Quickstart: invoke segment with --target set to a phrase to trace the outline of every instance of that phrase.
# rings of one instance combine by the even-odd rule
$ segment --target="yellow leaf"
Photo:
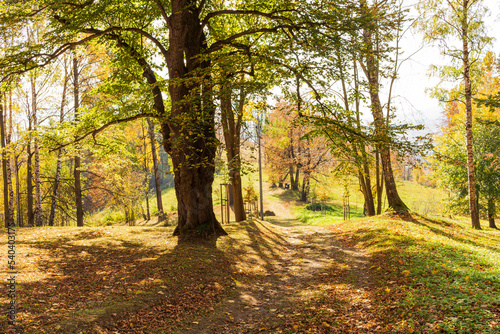
[[[404,270],[402,273],[406,276],[408,276],[410,273],[410,271],[408,270]]]
[[[390,288],[386,287],[385,291],[388,292],[390,292]]]

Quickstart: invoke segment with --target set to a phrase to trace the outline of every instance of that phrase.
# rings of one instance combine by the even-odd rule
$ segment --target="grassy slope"
[[[374,296],[376,303],[386,318],[383,322],[395,325],[388,325],[387,331],[448,332],[471,333],[489,332],[494,333],[500,332],[500,231],[487,228],[481,231],[473,230],[467,220],[447,220],[430,218],[416,213],[406,217],[393,217],[385,215],[352,220],[343,222],[342,209],[334,200],[329,202],[335,209],[325,215],[307,210],[302,202],[290,200],[293,195],[288,192],[274,198],[288,201],[294,208],[295,216],[305,224],[321,226],[331,225],[332,231],[349,244],[366,249],[372,256],[372,272],[379,290]],[[398,182],[400,196],[414,210],[421,210],[430,214],[440,214],[441,199],[443,195],[442,191],[410,182]],[[361,215],[358,209],[353,216]]]
[[[153,328],[165,330],[189,319],[192,314],[206,311],[232,289],[233,279],[238,279],[238,272],[244,272],[247,277],[261,274],[265,261],[279,255],[277,248],[279,230],[261,231],[251,224],[226,224],[229,237],[220,239],[216,249],[207,250],[198,246],[182,248],[176,246],[176,239],[170,236],[172,228],[150,228],[121,226],[79,229],[75,228],[34,228],[18,230],[18,274],[19,319],[26,333],[71,333],[64,328],[83,328],[96,331],[100,328]],[[269,197],[271,201],[284,201],[310,225],[330,225],[331,232],[347,246],[364,248],[371,256],[370,275],[373,282],[371,292],[367,295],[382,326],[376,332],[419,332],[498,333],[500,329],[500,232],[486,228],[480,231],[472,230],[467,221],[431,219],[417,215],[402,217],[383,216],[344,221],[340,219],[342,212],[336,209],[332,215],[322,216],[303,209],[290,191]],[[329,296],[339,289],[332,278],[331,289],[325,288],[317,300],[304,304],[315,323],[322,323],[322,317],[328,320]],[[418,199],[432,196],[412,183],[399,188],[404,199]],[[7,299],[0,295],[1,307],[6,307]],[[5,252],[0,255],[0,262],[6,263]],[[3,230],[0,237],[7,239]],[[332,267],[332,276],[338,270]],[[434,207],[438,201],[430,202]]]
[[[416,215],[412,218],[386,217],[370,218],[342,223],[332,228],[342,237],[348,238],[371,253],[376,276],[385,288],[377,299],[379,303],[385,304],[389,317],[396,321],[396,328],[434,331],[439,330],[464,333],[495,332],[500,331],[500,231],[488,229],[479,231],[471,229],[468,222],[456,221],[435,220]]]

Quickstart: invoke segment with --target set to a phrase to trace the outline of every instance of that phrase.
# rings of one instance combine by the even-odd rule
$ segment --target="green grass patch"
[[[334,223],[344,221],[344,213],[342,205],[332,203],[325,205],[330,209],[323,211],[314,211],[307,208],[311,205],[319,205],[315,203],[305,204],[299,206],[294,207],[294,214],[298,220],[308,225],[313,225],[317,226],[330,225]],[[364,216],[362,210],[358,207],[352,207],[350,211],[350,219],[360,218]]]
[[[384,322],[394,324],[390,331],[407,332],[483,333],[499,333],[500,325],[500,231],[491,229],[473,230],[468,222],[440,220],[414,215],[403,220],[388,216],[369,218],[337,224],[334,228],[341,238],[346,238],[366,248],[372,255],[372,269],[379,289],[375,299],[381,313],[387,317]]]

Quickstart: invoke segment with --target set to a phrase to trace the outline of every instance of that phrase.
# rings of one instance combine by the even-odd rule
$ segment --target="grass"
[[[291,248],[281,230],[272,224],[259,224],[249,221],[242,224],[233,223],[223,226],[230,236],[219,239],[216,247],[202,244],[181,246],[171,235],[172,227],[139,227],[119,226],[78,228],[70,227],[18,228],[17,245],[18,333],[91,333],[140,330],[150,333],[166,333],[190,324],[194,318],[208,314],[227,296],[232,296],[235,286],[244,281],[248,284],[259,278],[273,276],[269,269]],[[500,322],[500,231],[490,229],[473,230],[466,221],[436,219],[418,215],[401,217],[384,215],[341,222],[332,216],[309,217],[308,225],[320,225],[329,230],[332,238],[343,244],[345,249],[362,249],[370,255],[370,262],[363,272],[371,283],[362,297],[370,302],[375,325],[371,331],[383,333],[498,333]],[[294,322],[282,333],[295,333],[299,330],[315,333],[334,332],[332,320],[332,313],[360,320],[361,314],[345,314],[343,298],[350,293],[359,295],[355,277],[342,274],[349,271],[354,264],[336,256],[324,262],[324,274],[318,275],[311,294],[297,292],[300,297],[294,301],[294,315],[289,316]],[[359,332],[358,328],[339,321],[338,326],[345,332]],[[313,247],[314,233],[299,247]],[[0,298],[1,307],[6,307],[8,301],[4,293]],[[5,252],[0,255],[0,262],[6,263]],[[0,237],[6,239],[5,231],[1,231]],[[0,326],[5,326],[5,316],[0,322]]]
[[[14,333],[112,333],[119,327],[120,332],[141,331],[148,333],[170,333],[173,329],[188,323],[190,318],[213,308],[223,297],[231,293],[237,281],[267,275],[268,264],[280,256],[280,240],[274,227],[248,223],[242,224],[227,224],[223,226],[230,236],[218,240],[217,246],[202,243],[183,245],[177,245],[177,238],[172,237],[173,227],[145,227],[133,226],[21,228],[17,230],[16,252],[18,325]],[[8,300],[6,294],[0,294],[0,307],[7,309]],[[7,263],[7,252],[1,252],[0,263]],[[7,328],[6,317],[0,317],[0,328]],[[0,230],[0,239],[7,240],[6,231]],[[8,277],[3,266],[0,271],[1,276]]]
[[[472,230],[468,222],[433,219],[418,215],[400,218],[386,216],[343,222],[332,227],[336,235],[367,250],[372,255],[373,273],[379,284],[379,291],[375,298],[377,304],[383,307],[387,323],[394,323],[391,331],[400,332],[496,333],[500,330],[500,232],[496,229]]]

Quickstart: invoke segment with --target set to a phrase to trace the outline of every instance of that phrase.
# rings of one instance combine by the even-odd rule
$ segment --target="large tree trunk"
[[[371,187],[370,167],[369,162],[368,155],[366,152],[365,142],[359,141],[355,138],[353,146],[356,151],[356,155],[358,155],[357,151],[359,150],[361,154],[361,162],[358,166],[358,176],[364,198],[364,206],[367,216],[375,216],[375,210],[373,194]],[[362,131],[360,115],[360,103],[359,94],[357,94],[355,98],[355,106],[356,116],[355,121],[358,131]],[[359,82],[358,71],[356,63],[356,60],[353,61],[354,79],[355,91],[359,93]],[[342,81],[342,85],[344,93],[344,101],[346,110],[349,110],[349,102],[346,85],[343,79]],[[340,62],[340,56],[339,58],[339,64]]]
[[[155,183],[156,196],[158,212],[158,219],[161,221],[165,219],[164,214],[162,199],[160,179],[158,161],[155,142],[155,136],[154,129],[155,131],[155,126],[151,119],[147,117],[148,127],[148,135],[150,140],[151,146],[152,155],[153,163],[153,167]]]
[[[55,173],[53,189],[52,194],[50,211],[48,225],[52,226],[54,225],[55,213],[57,204],[58,192],[60,184],[62,164],[62,148],[59,148],[57,156],[56,173]],[[66,59],[64,59],[64,78],[62,96],[60,108],[60,123],[64,123],[64,109],[66,102],[66,97],[68,78],[68,71],[67,66]]]
[[[83,203],[82,199],[81,176],[81,159],[78,155],[74,157],[74,168],[73,172],[74,178],[75,202],[76,209],[77,227],[84,227],[83,220]],[[75,53],[73,56],[73,73],[74,95],[74,108],[75,122],[78,122],[79,118],[79,79],[78,60]]]
[[[303,176],[302,187],[301,191],[300,192],[300,200],[303,202],[307,202],[310,188],[310,172],[305,171]]]
[[[471,221],[473,229],[481,229],[479,217],[479,212],[477,204],[475,165],[473,154],[473,143],[472,120],[472,99],[470,73],[468,34],[467,9],[468,1],[464,0],[463,7],[464,18],[462,24],[462,40],[463,48],[462,53],[463,65],[464,87],[466,110],[466,146],[467,158],[468,180],[469,205]]]
[[[497,229],[495,222],[496,208],[495,198],[488,198],[488,215],[489,227],[492,228]]]
[[[378,143],[377,146],[379,150],[381,163],[389,209],[399,213],[405,213],[409,211],[408,208],[399,196],[393,174],[390,156],[390,152],[388,132],[379,96],[380,87],[378,73],[378,62],[373,47],[372,32],[368,29],[364,29],[363,34],[364,43],[366,48],[364,58],[365,63],[360,63],[368,80],[372,114],[374,121],[376,139]],[[366,7],[366,1],[362,0],[361,3]]]
[[[246,213],[244,208],[244,204],[242,192],[241,169],[240,144],[241,124],[243,113],[243,109],[245,94],[242,87],[240,98],[240,102],[237,114],[235,120],[235,114],[233,110],[231,95],[232,91],[229,81],[224,86],[221,95],[221,118],[226,146],[226,152],[229,170],[229,175],[232,186],[232,191],[233,207],[235,218],[237,222],[246,220]],[[226,80],[230,80],[228,77]]]
[[[202,49],[206,47],[206,42],[195,0],[172,0],[171,4],[172,8],[168,23],[169,29],[169,48],[167,56],[167,63],[170,79],[168,88],[171,100],[171,113],[169,121],[163,121],[161,130],[164,138],[164,146],[172,158],[175,181],[175,188],[178,204],[178,225],[173,234],[179,236],[179,242],[201,238],[208,239],[227,234],[217,220],[213,211],[212,190],[215,168],[214,164],[217,145],[214,120],[215,109],[212,99],[212,85],[209,70],[210,64],[208,59],[200,59]],[[195,75],[203,78],[192,80]]]

